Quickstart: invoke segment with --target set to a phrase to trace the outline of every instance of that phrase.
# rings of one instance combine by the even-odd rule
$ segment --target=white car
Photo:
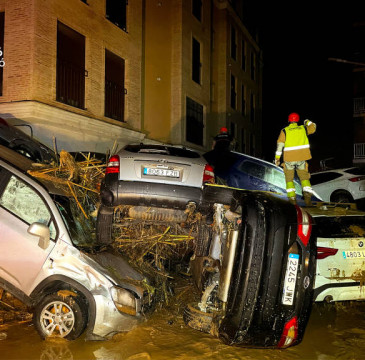
[[[311,182],[313,190],[326,202],[351,203],[365,198],[365,170],[357,167],[330,170],[314,173],[311,176]]]
[[[314,221],[313,231],[317,240],[317,260],[314,290],[314,300],[317,302],[325,301],[330,302],[337,301],[360,300],[365,300],[365,291],[363,285],[365,277],[365,212],[354,209],[332,205],[324,204],[319,207],[307,207],[306,210],[311,214]]]

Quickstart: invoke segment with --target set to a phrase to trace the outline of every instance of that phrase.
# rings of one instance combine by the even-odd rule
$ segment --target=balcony
[[[361,97],[359,98],[354,98],[353,101],[353,114],[356,115],[365,114],[365,97]]]
[[[365,143],[355,143],[354,146],[354,161],[365,161]]]

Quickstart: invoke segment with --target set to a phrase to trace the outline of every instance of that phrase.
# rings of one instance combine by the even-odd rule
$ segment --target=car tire
[[[189,304],[184,309],[183,317],[185,324],[192,328],[206,333],[210,333],[212,326],[213,321],[213,317],[212,314],[199,310],[195,305]]]
[[[354,200],[352,196],[349,192],[342,190],[344,191],[338,191],[332,194],[331,197],[331,202],[342,203],[350,203],[354,202]]]
[[[110,245],[113,241],[112,237],[112,233],[114,214],[114,210],[112,207],[108,207],[103,205],[101,205],[99,209],[97,217],[96,230],[97,243],[100,245]]]
[[[209,249],[212,237],[212,226],[210,225],[204,224],[200,224],[198,229],[198,233],[196,241],[195,251],[194,252],[197,257],[200,257],[207,256],[209,252]]]
[[[87,310],[87,306],[83,299],[79,296],[64,295],[56,293],[47,295],[36,305],[33,320],[34,326],[42,338],[45,339],[49,337],[60,337],[69,340],[73,340],[77,338],[82,334],[86,327],[88,315]]]

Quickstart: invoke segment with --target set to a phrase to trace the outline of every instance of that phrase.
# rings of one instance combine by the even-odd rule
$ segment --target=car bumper
[[[199,210],[203,207],[202,194],[202,188],[158,183],[132,181],[119,181],[116,174],[108,174],[102,185],[100,194],[103,205],[110,207],[121,205],[150,206],[174,209],[185,209],[188,202],[194,202]]]
[[[119,332],[126,332],[131,330],[137,324],[145,318],[141,314],[134,316],[120,313],[115,306],[113,300],[103,295],[94,295],[95,307],[95,320],[93,326],[88,329],[86,340],[104,340],[109,338]]]

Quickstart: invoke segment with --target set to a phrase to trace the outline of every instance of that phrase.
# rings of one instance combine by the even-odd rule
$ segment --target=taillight
[[[105,169],[105,174],[115,173],[119,173],[120,165],[120,160],[118,155],[113,155],[115,156],[111,156],[107,164],[106,171]]]
[[[214,169],[213,168],[211,165],[207,164],[204,169],[203,176],[203,183],[214,183],[215,181]]]
[[[365,176],[359,176],[351,178],[348,180],[352,182],[356,182],[360,181],[365,180]]]
[[[296,315],[295,317],[290,320],[285,324],[283,332],[280,340],[278,344],[278,348],[285,348],[293,344],[293,342],[297,339],[298,333],[298,323]]]
[[[311,235],[312,226],[311,217],[308,213],[298,206],[296,205],[297,216],[298,228],[297,234],[304,246],[307,246],[309,239]]]
[[[337,254],[338,250],[338,249],[333,248],[321,247],[317,247],[317,259],[324,259],[330,256],[333,256]]]

